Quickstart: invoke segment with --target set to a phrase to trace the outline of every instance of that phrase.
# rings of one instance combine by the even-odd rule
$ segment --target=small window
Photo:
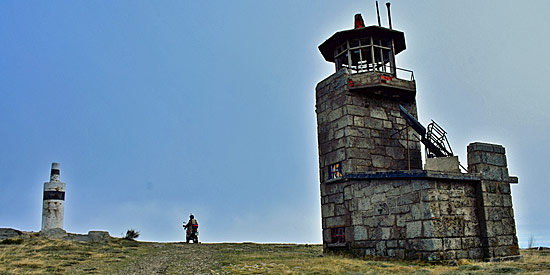
[[[337,164],[330,165],[329,168],[329,179],[334,179],[342,177],[341,163],[335,163]]]
[[[332,243],[346,243],[345,238],[345,228],[343,227],[339,227],[341,228],[331,228],[331,231]]]

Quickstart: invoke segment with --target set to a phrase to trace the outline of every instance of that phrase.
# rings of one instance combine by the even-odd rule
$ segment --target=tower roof
[[[395,47],[395,55],[406,49],[404,34],[403,32],[373,25],[368,27],[346,30],[337,32],[319,46],[319,49],[326,61],[335,62],[334,57],[334,49],[343,43],[349,40],[370,37],[387,41],[393,39]]]

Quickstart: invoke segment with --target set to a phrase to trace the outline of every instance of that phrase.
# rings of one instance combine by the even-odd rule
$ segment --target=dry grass
[[[457,266],[451,266],[440,263],[429,263],[418,261],[397,261],[369,260],[333,255],[322,256],[322,247],[318,245],[231,243],[213,244],[151,243],[130,241],[115,239],[107,243],[92,243],[48,240],[34,238],[19,244],[0,244],[0,275],[11,274],[191,274],[195,273],[210,274],[550,274],[550,254],[543,251],[523,250],[524,260],[515,262],[487,263],[459,260]]]
[[[83,273],[93,273],[98,269],[97,265],[104,265],[106,270],[116,270],[124,265],[125,260],[133,256],[138,256],[140,251],[145,252],[145,246],[131,247],[134,246],[129,241],[117,240],[107,243],[91,243],[41,239],[37,239],[26,240],[22,244],[4,245],[0,245],[0,274],[60,274]]]
[[[546,254],[535,251],[523,251],[524,260],[515,262],[490,263],[476,262],[465,260],[458,261],[456,266],[450,266],[443,263],[430,263],[419,261],[404,261],[370,260],[360,259],[334,255],[321,257],[321,246],[240,244],[238,248],[227,246],[220,250],[224,258],[223,270],[231,274],[538,274],[550,274],[550,254]]]

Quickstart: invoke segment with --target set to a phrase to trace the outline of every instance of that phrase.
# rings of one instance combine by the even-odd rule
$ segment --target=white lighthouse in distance
[[[59,163],[53,162],[51,168],[50,181],[45,183],[44,184],[43,202],[42,221],[41,231],[57,228],[63,229],[64,208],[65,192],[65,183],[60,182],[60,174]]]

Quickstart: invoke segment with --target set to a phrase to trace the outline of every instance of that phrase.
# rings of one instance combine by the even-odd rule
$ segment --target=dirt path
[[[216,258],[217,248],[213,245],[203,244],[169,243],[167,244],[155,244],[154,249],[150,250],[147,254],[132,261],[124,268],[117,273],[119,274],[220,274],[220,264]]]

